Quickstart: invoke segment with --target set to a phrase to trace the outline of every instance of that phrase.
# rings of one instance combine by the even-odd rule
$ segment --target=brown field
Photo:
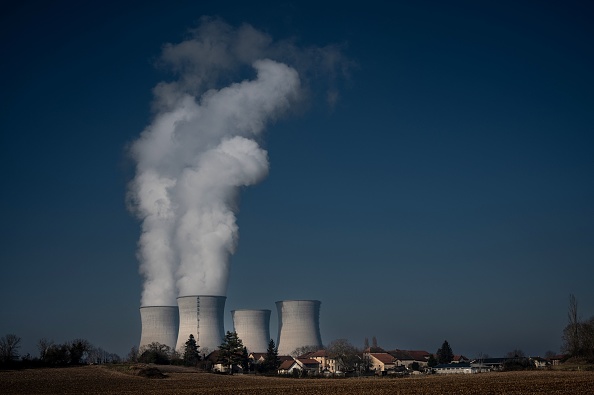
[[[137,371],[127,367],[86,366],[75,368],[40,369],[13,371],[0,371],[0,394],[186,394],[306,394],[310,395],[327,394],[475,394],[594,394],[594,371],[537,371],[488,373],[469,375],[430,376],[399,378],[298,379],[241,375],[227,376],[196,372],[185,369],[169,369],[164,379],[150,379],[136,375]]]

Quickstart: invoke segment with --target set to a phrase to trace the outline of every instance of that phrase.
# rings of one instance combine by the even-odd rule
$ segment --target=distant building
[[[389,370],[393,370],[397,366],[397,362],[395,358],[389,353],[384,352],[382,353],[368,353],[363,356],[368,357],[371,365],[370,368],[378,372],[385,372]]]
[[[468,374],[477,373],[478,369],[476,367],[472,367],[470,363],[458,362],[460,363],[441,364],[433,367],[433,371],[437,374]]]
[[[470,359],[462,355],[454,355],[453,359],[452,359],[451,363],[469,363],[470,361]]]
[[[324,372],[335,373],[338,371],[344,370],[344,368],[340,366],[337,360],[333,358],[331,358],[327,350],[318,350],[318,351],[306,353],[306,354],[299,356],[299,358],[308,358],[316,360],[319,364],[319,368],[320,372]]]
[[[278,369],[278,374],[292,374],[296,370],[302,371],[306,371],[310,375],[318,375],[320,372],[320,364],[317,360],[310,358],[292,358],[289,360],[284,360],[281,364]]]
[[[529,359],[534,366],[534,367],[539,368],[544,368],[552,364],[551,363],[549,360],[539,357],[530,357]]]
[[[320,373],[320,361],[319,363],[316,359],[308,358],[296,358],[296,362],[298,363],[302,370],[306,371],[311,375],[316,375]]]
[[[300,369],[300,367],[295,360],[291,358],[291,360],[287,360],[283,361],[282,362],[278,369],[278,374],[292,374],[294,369]]]
[[[484,359],[479,359],[471,361],[471,366],[475,368],[480,372],[484,372],[502,370],[505,362],[506,362],[507,358],[486,358]]]
[[[561,363],[567,359],[569,357],[566,355],[556,355],[554,356],[549,358],[549,360],[553,366],[559,365]]]

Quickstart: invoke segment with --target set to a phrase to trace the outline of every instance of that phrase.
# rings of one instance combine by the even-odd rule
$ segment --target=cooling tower
[[[240,309],[231,311],[234,328],[242,342],[249,352],[266,352],[270,338],[270,334],[269,327],[271,310],[256,310]]]
[[[178,308],[175,306],[149,306],[145,307],[141,307],[140,310],[142,329],[139,348],[155,342],[169,346],[173,349],[176,344],[178,329]]]
[[[319,326],[319,318],[321,302],[316,300],[290,300],[276,302],[278,313],[278,340],[277,345],[279,355],[290,355],[296,348],[308,346],[322,347],[322,343]]]
[[[226,296],[200,296],[186,296],[177,298],[179,310],[179,330],[177,341],[176,350],[183,352],[186,343],[191,333],[196,340],[201,352],[207,349],[210,351],[216,350],[224,340],[224,308]]]

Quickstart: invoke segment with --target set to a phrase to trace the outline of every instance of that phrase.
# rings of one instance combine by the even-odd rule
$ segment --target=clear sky
[[[152,121],[153,88],[160,82],[176,78],[158,62],[164,45],[184,41],[203,15],[217,17],[234,27],[247,23],[276,40],[290,39],[299,48],[337,46],[346,60],[349,73],[311,84],[308,105],[268,126],[263,144],[271,163],[267,179],[242,190],[238,214],[239,242],[231,260],[225,330],[233,329],[229,311],[236,308],[272,309],[271,334],[276,341],[276,300],[321,299],[321,330],[324,343],[346,337],[356,346],[375,335],[381,347],[435,351],[446,338],[456,354],[501,356],[516,347],[533,356],[559,350],[570,293],[576,294],[583,319],[594,315],[594,29],[594,6],[589,2],[496,1],[332,2],[272,1],[52,2],[10,1],[0,8],[0,144],[3,175],[0,211],[0,335],[15,333],[23,339],[21,352],[37,353],[35,344],[42,336],[61,342],[81,337],[123,357],[140,339],[139,305],[142,286],[136,255],[141,223],[126,209],[125,195],[136,168],[126,149]],[[337,90],[339,99],[330,107],[322,100],[328,85]]]

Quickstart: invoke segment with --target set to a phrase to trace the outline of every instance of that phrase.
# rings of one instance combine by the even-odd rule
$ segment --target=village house
[[[388,351],[388,353],[394,357],[396,361],[396,366],[403,366],[409,369],[413,369],[415,362],[419,369],[421,369],[427,366],[429,358],[431,354],[426,351],[422,350],[397,350]]]
[[[550,361],[540,357],[530,357],[529,359],[534,366],[534,367],[539,368],[544,368],[550,365],[551,363]]]
[[[319,366],[320,372],[324,373],[326,372],[331,373],[335,373],[344,370],[335,359],[331,357],[327,351],[323,349],[314,352],[310,352],[300,356],[299,358],[310,358],[315,360],[319,362]]]
[[[483,359],[479,359],[471,361],[471,366],[475,368],[479,371],[482,372],[495,371],[502,370],[505,362],[507,358],[485,358]]]
[[[248,358],[252,364],[259,364],[263,362],[267,354],[268,353],[261,353],[251,352],[248,356]]]
[[[248,355],[248,358],[252,364],[256,365],[260,364],[265,360],[267,353],[259,353],[253,352]],[[278,356],[278,358],[281,363],[288,360],[292,360],[294,359],[290,356],[286,355],[282,355]]]
[[[205,361],[207,364],[212,370],[212,371],[217,372],[224,373],[229,372],[229,366],[223,364],[219,362],[220,351],[219,350],[215,350],[210,353],[205,357]],[[236,367],[235,371],[239,370]]]
[[[468,374],[477,373],[478,369],[465,362],[457,362],[459,363],[442,364],[438,365],[433,368],[434,373],[439,374]]]
[[[308,372],[309,375],[316,375],[320,373],[320,361],[319,363],[316,359],[308,358],[296,358],[296,362],[300,365],[301,369]]]
[[[307,372],[308,375],[318,375],[320,372],[320,364],[317,360],[310,358],[292,358],[289,360],[284,360],[281,364],[278,369],[278,374],[293,374],[296,369],[303,372]]]
[[[397,350],[388,351],[388,355],[389,354],[394,358],[395,366],[401,366],[408,367],[414,363],[415,361],[413,357],[410,354],[403,350]]]
[[[379,372],[386,372],[389,370],[393,370],[397,366],[397,362],[395,358],[390,354],[386,352],[381,353],[368,353],[363,356],[369,358],[370,365],[370,369]]]
[[[469,363],[470,361],[471,360],[462,355],[454,355],[453,359],[452,359],[451,363]]]
[[[551,363],[551,365],[555,366],[560,364],[560,363],[566,359],[567,359],[567,355],[556,355],[549,358],[548,358]]]
[[[406,352],[413,357],[413,359],[417,362],[423,367],[427,366],[427,364],[432,354],[424,350],[407,350]]]
[[[300,367],[294,359],[290,359],[292,360],[288,360],[282,361],[278,369],[278,374],[285,375],[294,373],[293,372],[293,370],[298,369],[300,370]]]

